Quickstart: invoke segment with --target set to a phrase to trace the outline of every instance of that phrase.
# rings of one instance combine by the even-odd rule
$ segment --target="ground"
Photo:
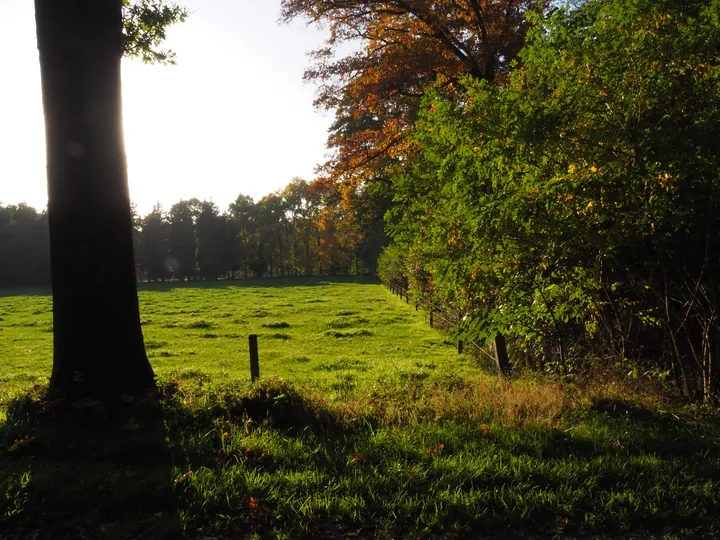
[[[720,430],[713,410],[683,406],[638,381],[612,380],[581,384],[521,375],[510,381],[499,381],[473,354],[458,355],[453,340],[427,326],[427,317],[370,279],[291,279],[143,286],[140,295],[143,326],[151,360],[158,377],[159,395],[129,399],[119,414],[91,401],[75,404],[71,414],[41,397],[51,366],[50,298],[42,291],[12,292],[0,298],[0,538],[397,538],[615,537],[713,538],[717,533],[720,493]],[[250,384],[247,335],[259,334],[261,382]]]

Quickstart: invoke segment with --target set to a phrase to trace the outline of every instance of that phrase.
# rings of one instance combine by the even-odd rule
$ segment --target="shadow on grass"
[[[171,292],[177,289],[201,289],[205,290],[212,289],[251,288],[266,289],[296,287],[310,287],[325,286],[335,284],[380,284],[379,278],[372,276],[319,276],[309,277],[299,276],[297,277],[276,277],[228,279],[213,281],[170,281],[138,284],[138,290],[142,291],[163,292]]]
[[[712,427],[697,428],[642,414],[635,418],[609,416],[601,404],[559,429],[505,427],[487,419],[448,418],[400,423],[389,420],[371,408],[353,414],[321,404],[288,383],[267,381],[249,388],[219,386],[201,375],[197,380],[171,379],[160,386],[159,407],[128,408],[112,419],[91,404],[75,410],[69,420],[30,398],[15,401],[0,432],[0,529],[11,538],[416,538],[532,538],[648,535],[668,532],[689,538],[702,529],[714,534],[720,490],[720,457]],[[668,447],[668,438],[679,435],[691,443],[683,453],[680,447]],[[407,402],[409,397],[401,394],[387,398]],[[585,428],[583,436],[572,435],[577,426]]]
[[[290,276],[288,277],[274,277],[225,279],[204,281],[200,280],[184,281],[170,280],[162,282],[142,282],[137,285],[139,291],[168,292],[178,289],[204,289],[253,288],[276,288],[325,286],[331,284],[380,284],[380,280],[374,276]],[[33,296],[50,296],[52,290],[48,287],[30,287],[0,288],[0,297]]]
[[[190,518],[188,528],[235,533],[246,527],[270,538],[276,534],[294,538],[338,538],[346,535],[370,538],[507,538],[519,536],[538,538],[608,535],[614,538],[675,532],[686,538],[699,531],[709,531],[716,518],[720,480],[720,460],[712,429],[695,431],[682,425],[634,424],[636,440],[624,440],[628,426],[586,410],[588,426],[602,425],[597,437],[575,436],[563,429],[511,428],[459,418],[401,424],[389,423],[371,410],[348,416],[311,401],[290,384],[266,382],[244,394],[223,391],[192,413],[180,406],[171,441],[185,441],[183,449],[174,454],[186,460],[186,468],[197,473],[185,486],[183,507]],[[669,433],[683,433],[691,443],[684,453],[666,445]],[[214,431],[217,436],[209,439],[204,434]],[[397,395],[398,401],[407,401],[407,396]]]
[[[380,284],[380,280],[374,276],[315,276],[311,277],[303,276],[291,277],[275,277],[226,279],[211,281],[204,281],[200,280],[186,281],[142,282],[137,285],[139,291],[164,292],[171,292],[177,289],[197,289],[206,290],[211,289],[250,288],[276,288],[325,286],[331,284]],[[35,296],[51,296],[51,288],[47,287],[32,287],[0,288],[0,297]]]
[[[105,539],[140,538],[172,539],[181,537],[182,527],[172,486],[172,469],[161,406],[152,398],[121,404],[111,412],[104,405],[91,401],[81,402],[69,407],[43,401],[38,388],[34,393],[15,400],[8,409],[6,422],[0,425],[0,538],[39,539],[101,538]]]

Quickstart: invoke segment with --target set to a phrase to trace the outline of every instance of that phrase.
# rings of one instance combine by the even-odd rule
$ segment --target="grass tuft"
[[[260,326],[264,328],[277,329],[282,329],[289,328],[290,324],[286,322],[282,321],[276,321],[278,322],[265,323]]]
[[[211,329],[214,325],[210,322],[205,320],[201,320],[199,321],[195,321],[186,325],[187,328],[192,329]]]
[[[274,333],[266,335],[268,338],[286,341],[291,339],[291,335],[284,333]]]
[[[344,331],[326,331],[325,334],[326,336],[336,338],[348,338],[361,337],[372,336],[372,333],[370,331],[363,329],[353,329],[355,330]]]

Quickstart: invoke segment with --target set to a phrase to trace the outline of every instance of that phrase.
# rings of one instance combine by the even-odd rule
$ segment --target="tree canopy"
[[[336,119],[327,144],[335,153],[322,169],[330,177],[343,180],[354,186],[373,180],[388,181],[392,172],[405,166],[412,152],[413,140],[407,136],[417,118],[421,97],[439,80],[451,89],[464,74],[488,81],[506,80],[512,62],[521,48],[529,25],[525,16],[528,9],[543,9],[539,0],[390,0],[282,0],[282,15],[285,21],[303,17],[312,24],[325,25],[331,30],[326,46],[312,53],[314,64],[305,72],[305,79],[318,84],[316,106],[335,111]],[[359,51],[338,58],[335,54],[339,45],[348,41],[359,43]]]
[[[170,50],[164,50],[160,48],[166,37],[167,29],[175,24],[184,22],[189,15],[188,10],[175,3],[162,0],[123,0],[124,54],[129,57],[141,59],[144,63],[175,64],[175,53]]]

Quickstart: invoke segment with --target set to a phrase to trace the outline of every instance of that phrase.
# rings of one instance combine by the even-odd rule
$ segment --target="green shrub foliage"
[[[694,0],[590,0],[577,7],[556,10],[536,22],[514,71],[498,84],[467,78],[457,84],[445,84],[424,99],[426,106],[413,134],[419,151],[409,171],[395,179],[395,202],[391,227],[396,246],[383,257],[380,275],[394,275],[400,265],[413,288],[459,308],[466,316],[459,332],[469,338],[487,340],[499,332],[513,338],[517,348],[527,351],[538,367],[566,372],[585,368],[590,360],[608,359],[668,379],[689,395],[709,399],[715,390],[713,363],[718,354],[719,200],[720,118],[719,85],[720,3]]]

